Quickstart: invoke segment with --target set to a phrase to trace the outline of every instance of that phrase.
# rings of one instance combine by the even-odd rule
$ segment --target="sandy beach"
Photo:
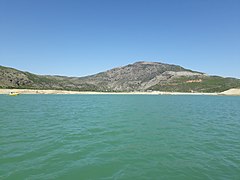
[[[236,96],[240,96],[240,89],[229,89],[229,90],[219,93],[219,95],[223,95]]]
[[[108,92],[100,92],[82,91],[74,91],[56,90],[42,90],[24,89],[0,89],[0,94],[8,94],[12,92],[16,92],[20,94],[117,94],[142,95],[223,95],[236,96],[240,96],[240,89],[232,89],[219,93],[198,93],[172,92],[153,91],[149,92]]]
[[[101,92],[79,91],[73,91],[55,90],[42,90],[24,89],[0,89],[0,94],[8,94],[11,92],[16,92],[20,94],[118,94],[141,95],[219,95],[219,93],[192,93],[174,92],[163,92],[159,91],[143,92]],[[228,94],[223,94],[226,95]]]

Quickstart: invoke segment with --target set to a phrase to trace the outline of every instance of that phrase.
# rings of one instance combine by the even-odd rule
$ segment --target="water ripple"
[[[0,95],[0,143],[0,179],[134,179],[239,179],[240,175],[240,130],[240,110],[240,97],[188,96],[154,96],[102,95],[23,95],[13,98]]]

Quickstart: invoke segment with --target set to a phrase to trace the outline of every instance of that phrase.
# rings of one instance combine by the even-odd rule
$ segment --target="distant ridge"
[[[83,77],[70,77],[60,76],[38,75],[27,72],[20,71],[16,69],[0,66],[0,88],[14,88],[37,89],[73,90],[78,91],[92,91],[115,92],[144,91],[159,91],[182,92],[222,92],[232,88],[240,88],[240,79],[232,78],[225,78],[218,76],[210,76],[204,73],[190,70],[177,65],[174,65],[157,62],[152,62],[140,61],[124,66],[111,69],[94,75]]]

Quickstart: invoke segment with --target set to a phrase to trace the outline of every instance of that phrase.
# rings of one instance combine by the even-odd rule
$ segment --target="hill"
[[[201,72],[198,72],[187,69],[180,66],[167,64],[156,62],[147,62],[141,61],[126,66],[114,68],[110,70],[93,75],[84,77],[70,77],[60,76],[38,75],[27,72],[20,71],[16,69],[0,66],[0,88],[14,88],[37,89],[75,90],[78,91],[95,91],[120,92],[127,91],[125,92],[134,91],[159,91],[182,92],[221,92],[233,88],[240,88],[240,79],[232,78],[225,78],[218,76],[210,76]]]

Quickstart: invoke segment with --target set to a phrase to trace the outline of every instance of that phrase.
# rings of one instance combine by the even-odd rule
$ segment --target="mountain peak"
[[[138,64],[151,65],[155,65],[164,64],[159,62],[154,62],[142,61],[138,61],[133,64]]]

